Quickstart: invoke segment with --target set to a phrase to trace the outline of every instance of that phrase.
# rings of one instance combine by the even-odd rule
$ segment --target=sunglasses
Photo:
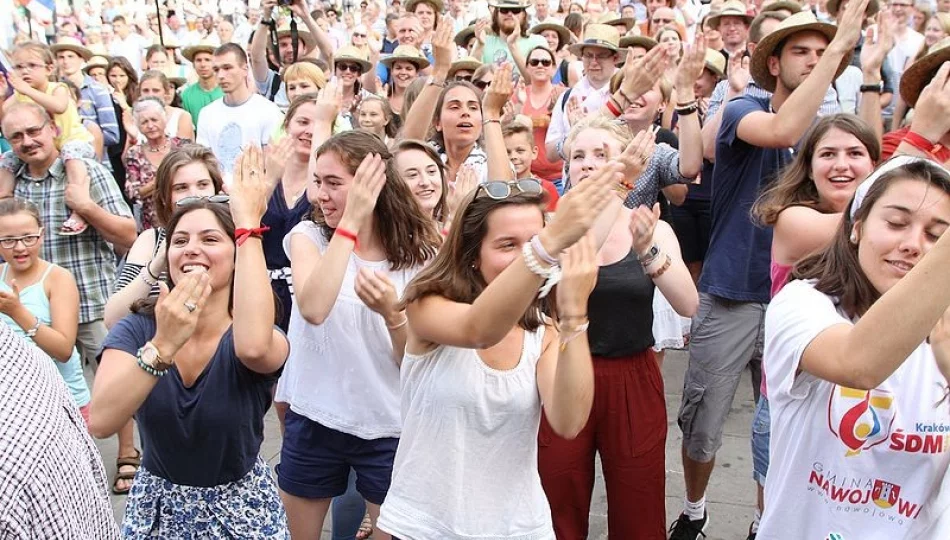
[[[511,7],[505,7],[501,8],[498,8],[498,12],[502,14],[518,14],[525,11],[525,8]]]
[[[503,181],[491,181],[479,185],[478,190],[482,190],[491,198],[495,200],[500,200],[508,198],[513,192],[512,187],[517,188],[517,193],[541,194],[542,190],[540,182],[534,179],[524,179],[509,182]]]
[[[454,80],[468,82],[472,82],[472,76],[470,75],[465,75],[459,76],[457,75]]]
[[[0,247],[8,249],[13,249],[19,241],[26,247],[31,247],[37,244],[43,233],[37,233],[16,237],[6,237],[0,238]]]
[[[655,25],[661,25],[672,24],[674,21],[674,19],[656,18],[651,21]]]
[[[178,208],[189,206],[204,201],[212,203],[229,204],[229,195],[221,194],[206,197],[196,196],[191,196],[180,199],[176,204]]]
[[[367,34],[359,33],[353,33],[352,35],[353,37],[362,38],[366,38],[367,36]]]
[[[486,90],[491,83],[490,81],[477,80],[479,81],[472,81],[472,84],[476,87],[481,90]]]
[[[336,69],[343,72],[348,71],[359,74],[362,71],[360,66],[355,64],[343,63],[336,64]]]
[[[553,62],[549,59],[545,59],[547,58],[541,59],[535,58],[528,61],[529,66],[534,67],[542,66],[549,67],[553,65]]]

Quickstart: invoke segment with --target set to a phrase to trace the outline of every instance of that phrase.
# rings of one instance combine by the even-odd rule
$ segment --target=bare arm
[[[78,325],[79,309],[79,293],[75,280],[69,272],[57,267],[52,270],[46,281],[46,287],[50,305],[51,325],[39,324],[33,340],[38,347],[55,360],[63,363],[68,362],[74,349]],[[18,302],[15,308],[7,313],[24,332],[31,330],[40,320],[24,305]],[[19,294],[19,288],[14,285],[12,297]]]
[[[436,83],[425,85],[417,98],[413,103],[404,122],[402,139],[410,139],[425,140],[436,109],[437,102],[447,77],[452,62],[455,46],[452,40],[451,32],[452,28],[451,18],[445,18],[435,33],[432,40],[434,63],[431,76]]]
[[[784,265],[792,265],[808,255],[825,247],[830,244],[841,222],[842,213],[824,214],[805,206],[792,206],[784,210],[779,214],[778,219],[774,226],[774,235],[772,247],[772,257],[776,263]]]
[[[100,365],[97,371],[90,404],[89,431],[96,438],[107,438],[118,432],[132,417],[158,382],[158,377],[152,376],[139,367],[134,356],[124,351],[116,349],[105,349],[102,354]]]
[[[688,268],[683,261],[678,241],[670,225],[661,220],[657,224],[654,239],[661,251],[669,255],[671,260],[671,266],[658,277],[653,279],[655,284],[667,299],[678,314],[684,317],[693,317],[698,307],[699,300],[697,290]],[[662,261],[651,266],[648,270],[654,272],[658,270],[657,266],[661,266],[665,258],[661,257]]]
[[[271,13],[276,4],[276,0],[263,0],[261,5],[262,15],[261,21],[254,33],[249,50],[253,77],[255,81],[263,83],[267,79],[269,68],[268,68],[266,48],[267,48],[269,36],[269,27],[264,24],[271,20]]]
[[[177,130],[177,136],[180,138],[185,139],[193,142],[195,138],[195,131],[190,116],[186,111],[182,111],[182,114],[179,116]]]
[[[504,140],[501,124],[502,109],[511,98],[513,87],[511,76],[513,67],[509,64],[503,66],[496,71],[495,77],[485,94],[483,108],[484,117],[483,131],[488,168],[488,178],[492,180],[510,180],[514,177]]]
[[[104,323],[110,329],[129,313],[131,307],[135,302],[148,296],[152,288],[145,280],[143,276],[151,280],[151,275],[158,276],[164,269],[164,255],[161,251],[157,257],[160,261],[152,261],[151,256],[155,246],[155,229],[150,229],[140,234],[129,251],[125,265],[142,266],[141,270],[130,282],[110,296],[105,308],[104,317]]]

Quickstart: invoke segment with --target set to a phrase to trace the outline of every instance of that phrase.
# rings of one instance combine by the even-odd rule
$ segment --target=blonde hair
[[[302,61],[288,66],[285,70],[282,76],[284,81],[297,80],[303,79],[311,81],[318,89],[322,89],[326,84],[326,75],[318,66],[310,62]]]
[[[564,146],[564,151],[565,155],[569,155],[574,143],[582,132],[592,129],[601,130],[606,132],[613,138],[619,142],[621,146],[625,148],[629,142],[633,139],[633,135],[628,128],[624,125],[619,124],[616,120],[611,120],[600,114],[595,114],[584,118],[572,127],[566,139]]]
[[[55,59],[50,49],[47,45],[32,41],[29,41],[18,45],[12,51],[10,56],[15,56],[20,53],[36,54],[46,66],[52,69],[48,79],[51,83],[58,79],[55,67]]]

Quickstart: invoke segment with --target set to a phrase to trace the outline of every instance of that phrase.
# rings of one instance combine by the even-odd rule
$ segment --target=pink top
[[[772,260],[770,264],[771,290],[771,297],[774,298],[778,293],[788,282],[793,266],[789,265],[781,265]],[[760,393],[767,398],[766,374],[763,366],[761,376]]]

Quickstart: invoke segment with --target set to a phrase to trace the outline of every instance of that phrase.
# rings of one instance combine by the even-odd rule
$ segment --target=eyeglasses
[[[48,121],[39,126],[30,127],[20,132],[15,132],[6,136],[7,140],[12,144],[18,144],[22,143],[25,137],[29,137],[31,139],[36,139],[41,135],[44,128],[48,125]]]
[[[13,249],[19,241],[26,247],[31,247],[37,244],[42,235],[42,232],[38,233],[16,237],[6,237],[0,238],[0,247],[8,249]]]
[[[524,8],[514,7],[503,7],[501,8],[497,8],[499,13],[504,14],[518,14],[526,10]]]
[[[355,64],[345,63],[336,63],[336,69],[340,71],[348,71],[359,74],[362,71],[360,66]]]
[[[230,199],[228,195],[220,194],[221,195],[216,195],[204,197],[198,196],[191,196],[183,198],[176,202],[176,206],[180,208],[206,201],[212,203],[228,204]]]
[[[21,72],[32,71],[44,68],[46,67],[46,64],[30,63],[24,63],[20,64],[16,64],[14,67],[15,70]]]
[[[512,193],[512,187],[517,188],[517,193],[539,194],[543,191],[539,181],[532,179],[523,179],[509,182],[503,181],[491,181],[479,185],[478,190],[482,190],[491,198],[495,200],[500,200],[508,198]]]
[[[478,80],[476,81],[472,81],[472,84],[476,87],[481,90],[485,90],[491,83],[491,81],[488,81]]]
[[[614,55],[613,53],[604,53],[600,54],[584,53],[582,56],[583,60],[590,61],[594,61],[603,62],[608,61],[612,59]]]
[[[553,65],[553,62],[549,59],[544,58],[544,59],[533,58],[528,61],[529,66],[534,67],[542,66],[549,67]]]

